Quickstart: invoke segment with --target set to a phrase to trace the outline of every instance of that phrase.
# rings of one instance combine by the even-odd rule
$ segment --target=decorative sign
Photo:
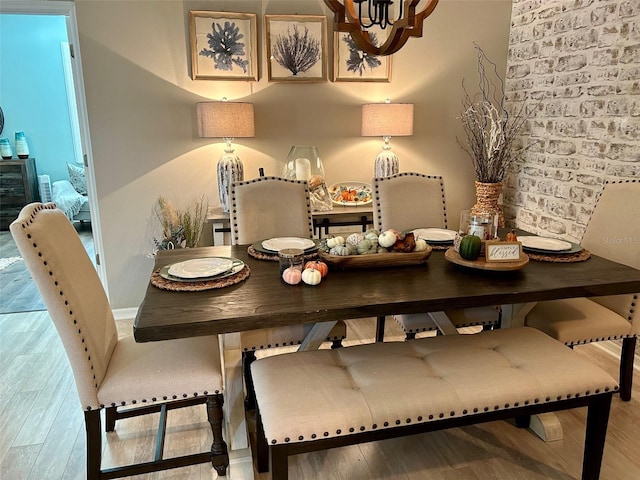
[[[521,256],[522,247],[520,242],[502,241],[488,241],[485,245],[486,262],[508,262],[519,261]]]

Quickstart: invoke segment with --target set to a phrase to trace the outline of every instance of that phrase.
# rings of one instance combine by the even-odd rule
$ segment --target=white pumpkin
[[[381,247],[387,248],[393,246],[397,240],[397,237],[394,230],[388,230],[380,234],[378,238],[378,242]]]
[[[353,233],[346,237],[346,243],[355,246],[357,246],[359,243],[364,238],[363,234],[359,233]]]
[[[336,236],[327,239],[327,245],[330,249],[335,247],[337,246],[344,245],[345,241],[344,237],[340,236]]]
[[[419,238],[415,240],[415,244],[414,251],[417,252],[423,251],[427,249],[428,244],[427,243],[424,239],[420,238]]]

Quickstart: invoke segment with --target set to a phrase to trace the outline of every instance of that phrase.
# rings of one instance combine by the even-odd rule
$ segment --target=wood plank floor
[[[529,432],[504,421],[300,455],[290,463],[291,480],[372,480],[376,479],[413,480],[423,479],[456,480],[496,479],[512,480],[575,479],[580,477],[584,432],[585,408],[558,413],[564,429],[564,440],[545,443]],[[46,312],[29,312],[0,316],[0,478],[9,480],[85,479],[85,446],[83,418],[72,375],[63,348]],[[614,396],[601,479],[606,480],[637,480],[640,475],[640,378],[636,376],[632,402],[622,402]],[[156,415],[143,419],[131,419],[118,422],[115,433],[104,434],[104,466],[118,465],[128,461],[152,458]],[[184,454],[197,447],[207,448],[211,439],[204,409],[196,407],[170,413],[166,449],[168,455]],[[204,464],[196,466],[134,477],[141,480],[178,479],[216,479],[214,470]],[[348,321],[348,345],[373,340],[374,324],[372,319]],[[575,349],[617,376],[617,359],[595,344]],[[387,340],[401,339],[400,332],[393,322],[388,322]],[[131,322],[123,321],[117,323],[121,335],[131,335]],[[256,480],[268,480],[269,474],[256,474]]]
[[[33,311],[46,310],[43,301],[33,281],[22,260],[19,260],[0,271],[0,314]],[[0,231],[0,259],[21,256],[9,231]],[[75,222],[74,225],[91,259],[95,258],[92,233],[90,223]]]

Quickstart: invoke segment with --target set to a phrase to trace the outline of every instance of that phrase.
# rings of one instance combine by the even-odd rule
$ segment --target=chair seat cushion
[[[296,345],[300,344],[311,330],[314,324],[304,324],[272,328],[268,328],[241,332],[241,343],[243,351],[249,351],[286,346]],[[338,321],[332,329],[327,337],[327,342],[346,338],[346,325],[344,321]]]
[[[209,393],[222,392],[223,388],[219,345],[217,336],[208,336],[173,340],[160,342],[136,343],[131,335],[119,340],[115,348],[104,379],[98,390],[98,398],[101,404],[105,406],[136,404],[190,397]]]
[[[449,310],[445,312],[451,321],[457,328],[478,325],[490,325],[499,323],[499,313],[497,309],[493,307],[480,307],[476,308]],[[396,322],[401,326],[405,333],[410,332],[423,332],[437,329],[437,327],[429,315],[425,313],[419,314],[395,315]]]
[[[631,322],[609,309],[587,298],[568,299],[540,302],[527,315],[525,324],[542,331],[563,343],[571,345],[624,337],[632,335]]]

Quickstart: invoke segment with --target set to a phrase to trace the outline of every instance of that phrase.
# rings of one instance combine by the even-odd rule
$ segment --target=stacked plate
[[[456,231],[438,228],[419,228],[412,231],[416,239],[420,238],[424,240],[429,244],[436,245],[446,245],[453,244],[457,232]]]
[[[254,249],[260,252],[270,255],[276,255],[278,251],[285,249],[302,249],[306,255],[317,250],[318,248],[316,244],[312,239],[296,237],[277,237],[268,239],[258,242],[253,245]]]
[[[168,280],[182,282],[207,281],[224,278],[240,271],[244,266],[244,262],[236,258],[222,257],[207,257],[203,258],[194,259],[167,265],[160,270],[160,276]]]
[[[533,253],[544,254],[570,254],[580,252],[583,248],[579,245],[566,241],[549,237],[533,236],[525,236],[518,235],[518,241],[521,242],[523,250]]]

